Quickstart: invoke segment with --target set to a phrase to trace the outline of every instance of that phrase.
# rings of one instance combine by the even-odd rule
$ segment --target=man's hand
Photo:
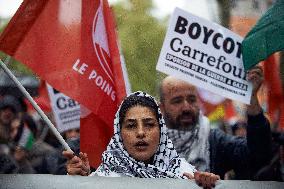
[[[79,155],[79,157],[74,155],[73,152],[67,151],[63,151],[63,156],[67,158],[67,162],[66,166],[68,174],[71,175],[75,175],[88,176],[90,173],[90,167],[87,155],[88,154],[80,152]]]
[[[257,97],[257,93],[259,90],[264,80],[263,73],[263,71],[261,67],[259,66],[255,66],[247,72],[247,78],[252,84],[252,91],[251,104],[247,107],[247,111],[249,115],[256,115],[260,113],[262,109],[261,108],[259,104],[258,98]]]
[[[264,80],[263,71],[263,70],[260,66],[256,66],[247,71],[247,77],[248,81],[250,81],[251,82],[253,87],[252,94],[257,94],[258,91],[260,87]]]
[[[220,180],[220,178],[219,176],[212,173],[206,172],[200,172],[198,171],[194,173],[194,176],[192,176],[192,175],[188,173],[184,173],[183,175],[187,177],[189,179],[195,179],[195,180],[198,185],[203,187],[204,188],[209,189],[215,187],[217,180]]]

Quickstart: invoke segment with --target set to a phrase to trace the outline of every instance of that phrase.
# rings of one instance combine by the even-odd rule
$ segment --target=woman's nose
[[[144,138],[145,136],[145,130],[142,124],[139,124],[137,128],[137,138]]]

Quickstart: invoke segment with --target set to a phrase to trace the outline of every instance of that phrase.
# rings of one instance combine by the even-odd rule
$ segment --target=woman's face
[[[160,130],[158,122],[154,112],[150,108],[138,105],[130,108],[126,113],[125,119],[123,120],[121,128],[121,135],[125,149],[126,149],[130,156],[139,161],[146,163],[150,163],[151,157],[155,154],[159,144],[160,136]]]

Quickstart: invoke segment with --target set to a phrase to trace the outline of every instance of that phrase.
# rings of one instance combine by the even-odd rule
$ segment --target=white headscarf
[[[114,135],[111,140],[108,146],[106,151],[102,154],[102,163],[99,167],[95,173],[95,175],[104,176],[124,176],[146,178],[183,178],[184,168],[180,167],[185,165],[187,168],[186,172],[193,173],[194,167],[188,164],[182,159],[179,156],[174,148],[172,143],[170,139],[168,138],[165,123],[158,105],[154,98],[148,94],[139,91],[129,95],[124,101],[125,101],[132,95],[145,98],[146,100],[154,102],[157,109],[159,126],[160,126],[160,142],[157,151],[154,155],[153,162],[150,164],[146,164],[131,157],[125,149],[122,142],[120,128],[121,130],[121,126],[119,122],[119,114],[122,104],[120,106],[115,116],[114,123]]]

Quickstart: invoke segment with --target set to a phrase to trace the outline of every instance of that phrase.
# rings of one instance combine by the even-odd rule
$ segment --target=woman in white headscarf
[[[214,186],[215,182],[220,178],[218,176],[211,173],[197,172],[193,166],[189,164],[182,158],[180,158],[167,135],[165,123],[158,105],[153,97],[143,92],[138,91],[138,92],[133,93],[124,99],[115,116],[114,123],[114,134],[106,150],[102,155],[102,163],[95,172],[91,173],[90,175],[106,176],[115,177],[124,176],[146,178],[191,178],[189,179],[195,178],[198,184],[208,187]],[[89,175],[90,169],[88,161],[87,154],[80,153],[79,157],[75,156],[70,152],[65,151],[63,154],[68,159],[67,166],[67,172],[70,174]]]

